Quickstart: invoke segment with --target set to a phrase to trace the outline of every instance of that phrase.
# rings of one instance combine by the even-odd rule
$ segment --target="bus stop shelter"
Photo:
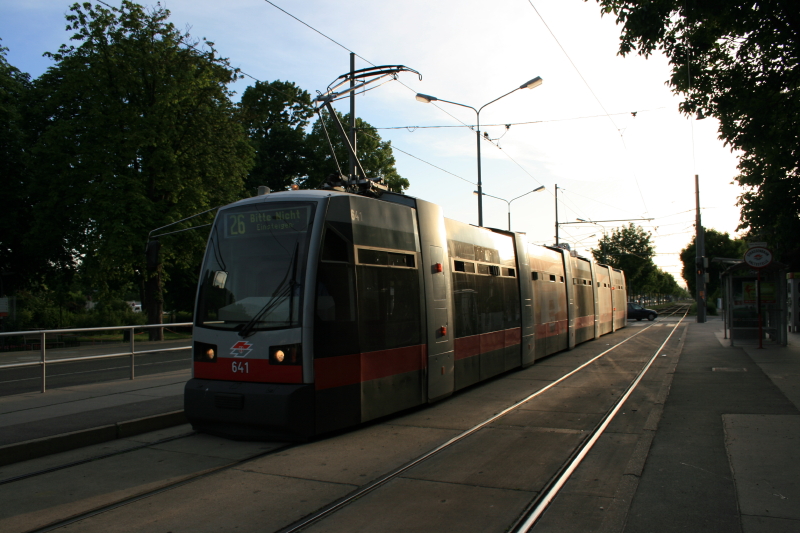
[[[730,345],[755,345],[771,344],[787,346],[787,315],[786,266],[775,262],[760,270],[760,288],[759,285],[759,273],[743,262],[738,262],[726,269],[721,275],[724,299],[724,310],[723,314],[726,339],[730,339]]]

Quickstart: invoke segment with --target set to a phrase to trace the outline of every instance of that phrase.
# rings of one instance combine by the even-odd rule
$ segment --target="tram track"
[[[550,384],[535,392],[504,410],[467,430],[427,453],[355,491],[341,500],[332,503],[313,514],[279,531],[278,533],[296,533],[313,525],[400,476],[404,473],[507,415],[526,403],[551,389],[655,325],[651,324],[594,357]],[[682,322],[688,307],[682,318],[673,328],[666,339],[630,385],[619,401],[615,403],[591,433],[586,436],[583,443],[576,448],[558,472],[547,484],[547,490],[539,493],[511,529],[518,533],[527,532],[541,515],[566,481],[585,456],[625,402]],[[678,309],[670,315],[677,314]]]
[[[358,488],[344,497],[332,502],[313,513],[281,529],[281,533],[300,531],[322,521],[412,469],[494,423],[533,399],[552,389],[626,343],[644,333],[657,324],[652,324],[640,329],[562,376],[548,385],[446,441],[442,444],[395,469]],[[197,472],[154,488],[136,493],[30,530],[29,532],[39,532],[52,531],[178,488],[241,466],[264,457],[286,451],[298,445],[290,444],[247,456],[222,465]],[[168,441],[192,436],[186,434],[100,456],[35,472],[20,478],[19,480],[41,475],[141,449]],[[570,461],[574,459],[603,424],[607,425],[613,418],[613,414],[609,417],[610,412],[619,408],[636,385],[632,382],[623,398],[612,407],[600,423],[584,438],[582,443],[570,456]],[[640,380],[657,356],[657,351],[646,367],[637,374],[636,380]],[[553,476],[546,486],[553,487],[559,484],[559,476]],[[682,317],[659,350],[663,348],[682,322]],[[527,507],[529,511],[538,505],[542,498],[538,498]],[[0,481],[0,485],[14,483],[17,479],[10,478]],[[559,474],[569,469],[562,465]],[[544,496],[546,490],[539,493]],[[523,522],[518,521],[517,527]]]
[[[521,515],[519,520],[509,529],[515,533],[528,533],[534,526],[564,485],[575,471],[617,414],[670,340],[675,332],[680,327],[688,312],[688,306],[684,309],[678,308],[672,315],[682,311],[684,314],[672,329],[667,337],[640,371],[622,396],[611,408],[579,447],[574,450],[570,457],[548,483],[545,490],[541,491]]]
[[[302,530],[323,519],[378,488],[395,479],[407,471],[482,429],[486,427],[540,395],[546,392],[579,372],[612,351],[654,326],[654,324],[642,329],[606,350],[539,390],[502,411],[467,430],[427,453],[359,489],[341,500],[334,502],[310,516],[299,521],[279,531],[278,533],[294,533]],[[645,368],[637,377],[640,378],[647,369]],[[588,441],[595,432],[586,437]]]

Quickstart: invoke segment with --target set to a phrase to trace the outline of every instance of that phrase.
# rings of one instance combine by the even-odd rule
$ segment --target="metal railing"
[[[134,330],[138,329],[169,328],[193,326],[193,322],[187,323],[155,324],[144,325],[62,329],[41,330],[17,332],[0,332],[0,337],[29,337],[33,335],[39,335],[40,353],[40,361],[24,362],[0,365],[0,369],[41,366],[41,393],[46,392],[47,365],[52,364],[113,358],[126,356],[130,357],[130,380],[135,379],[135,356],[143,354],[184,350],[191,349],[191,339],[188,346],[135,351]],[[48,333],[53,334],[78,333],[92,331],[125,331],[128,330],[129,347],[127,351],[115,353],[66,358],[59,358],[48,361],[46,345]]]

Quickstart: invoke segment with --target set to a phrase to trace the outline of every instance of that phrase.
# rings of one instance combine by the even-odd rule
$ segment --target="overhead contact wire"
[[[619,128],[598,97],[582,74],[542,16],[533,4],[532,0],[528,0],[528,2],[564,54],[592,95],[603,110],[605,114],[611,122],[617,132],[620,133],[620,139],[627,153],[627,148]],[[644,206],[647,214],[649,211],[639,184],[638,178],[634,172],[632,172]]]
[[[688,307],[684,314],[658,349],[638,375],[622,397],[597,429],[564,471],[527,516],[525,520],[513,531],[516,533],[527,533],[541,516],[558,493],[592,448],[627,400],[673,335],[684,319],[688,311]]]

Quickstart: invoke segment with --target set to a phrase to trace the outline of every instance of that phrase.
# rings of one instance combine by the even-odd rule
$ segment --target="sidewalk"
[[[0,397],[0,465],[24,460],[175,425],[186,423],[183,413],[183,387],[190,377],[190,370],[183,370],[125,380],[47,390],[46,394],[32,393]]]
[[[712,319],[704,324],[690,323],[685,345],[674,373],[671,389],[628,514],[625,532],[676,531],[732,532],[756,533],[800,531],[800,463],[796,459],[800,442],[800,335],[790,333],[789,346],[739,346],[731,347],[723,338],[721,321]]]

